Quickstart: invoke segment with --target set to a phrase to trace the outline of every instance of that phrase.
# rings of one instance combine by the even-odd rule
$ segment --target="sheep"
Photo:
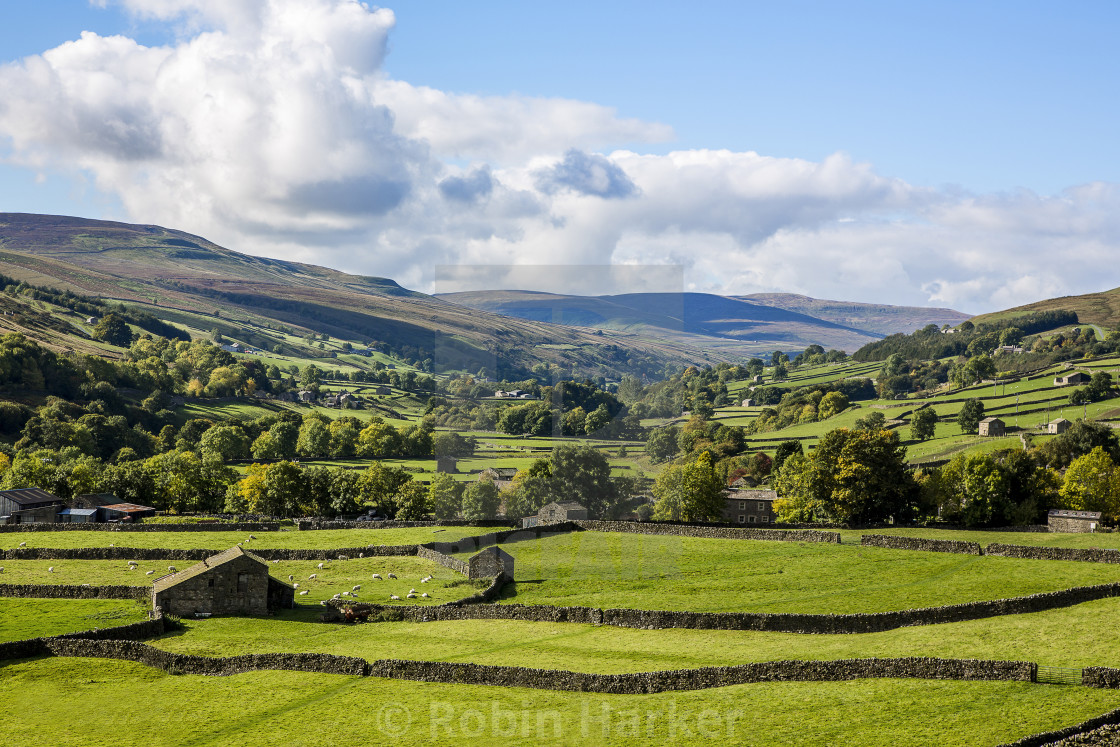
[[[175,566],[168,566],[168,571],[171,572],[176,572],[176,570],[177,570]]]
[[[148,570],[145,575],[149,576],[154,574],[154,570]]]
[[[289,574],[288,576],[289,582],[295,581],[294,580],[294,576],[293,574]]]
[[[132,566],[136,566],[138,565],[138,561],[130,560],[129,562],[128,560],[128,565]]]
[[[417,598],[417,595],[415,593],[410,593],[405,597],[409,599],[413,599]]]
[[[52,566],[48,568],[48,572],[53,573],[55,570],[56,569]]]
[[[391,572],[387,574],[387,578],[391,579],[395,579],[399,578],[395,574]]]
[[[21,542],[20,544],[19,542],[19,547],[24,548],[22,547],[26,547],[26,542]]]
[[[375,573],[373,574],[372,575],[372,579],[375,580],[383,580],[380,574],[376,573]]]
[[[421,583],[427,583],[432,580],[433,577],[430,575],[426,577],[422,579],[421,578]]]
[[[317,578],[317,574],[311,574],[308,578],[308,580],[313,580]]]
[[[349,560],[349,557],[345,555],[339,555],[338,558],[339,561],[344,561]]]
[[[253,535],[250,535],[249,538],[250,540],[254,540],[258,539]]]
[[[317,568],[321,570],[324,569],[324,563],[319,563],[317,566]]]
[[[352,587],[352,591],[356,591],[361,590],[361,585],[356,585]]]
[[[333,595],[332,599],[337,600],[338,600],[342,597],[341,596],[340,594],[337,594]]]
[[[115,547],[115,544],[111,543],[109,545],[110,549],[111,548]]]
[[[293,588],[299,588],[300,584],[298,583],[294,583],[293,586]]]
[[[418,593],[416,589],[415,588],[411,588],[409,593],[411,594],[415,594]]]
[[[309,592],[310,591],[304,590],[299,592],[300,595],[307,595]]]
[[[364,558],[364,553],[359,553],[359,558]]]
[[[321,606],[327,606],[327,602],[324,600],[322,600],[319,602]]]
[[[431,598],[429,594],[426,592],[421,594],[421,597],[426,598]]]
[[[399,601],[400,597],[396,595],[392,594],[390,596],[389,594],[389,599],[395,601]]]

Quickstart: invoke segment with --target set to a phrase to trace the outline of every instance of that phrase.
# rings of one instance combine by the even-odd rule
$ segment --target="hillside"
[[[761,355],[775,350],[798,351],[812,344],[851,351],[882,336],[805,314],[752,301],[701,293],[640,293],[589,297],[514,290],[499,290],[440,294],[439,298],[472,308],[518,318],[606,330],[623,331],[670,340],[731,356]]]
[[[811,316],[838,324],[882,335],[913,332],[930,324],[955,326],[970,318],[968,314],[944,308],[904,306],[824,300],[796,294],[782,293],[761,293],[734,297]]]
[[[1075,296],[1066,296],[1044,300],[997,312],[981,315],[974,318],[975,323],[993,322],[1007,317],[1016,316],[1038,311],[1067,310],[1075,312],[1080,323],[1097,325],[1107,330],[1120,327],[1120,287],[1110,290]]]
[[[364,343],[380,343],[398,354],[417,361],[431,358],[436,369],[480,370],[516,378],[535,366],[553,366],[582,375],[657,374],[666,367],[713,362],[716,355],[671,340],[642,338],[623,332],[595,334],[588,330],[544,324],[470,310],[399,286],[390,279],[352,275],[317,266],[245,255],[184,232],[158,227],[58,216],[0,213],[0,263],[5,274],[34,285],[55,287],[90,296],[119,300],[201,335],[213,330],[254,346],[315,349],[299,340],[311,334]]]

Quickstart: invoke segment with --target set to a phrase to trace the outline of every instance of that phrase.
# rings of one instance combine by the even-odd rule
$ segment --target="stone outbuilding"
[[[1059,376],[1054,379],[1054,386],[1065,386],[1087,384],[1092,379],[1089,375],[1080,371],[1076,371],[1063,376]]]
[[[1005,423],[999,417],[989,417],[980,421],[979,426],[979,436],[993,437],[1005,435]]]
[[[741,400],[741,406],[745,408],[749,408],[754,406],[754,400],[749,398]]]
[[[161,577],[154,582],[152,596],[153,607],[160,607],[165,614],[180,616],[209,615],[265,615],[275,610],[294,607],[294,588],[270,576],[266,561],[238,545],[185,569]]]
[[[1056,435],[1064,432],[1069,429],[1071,423],[1068,419],[1060,418],[1047,423],[1047,433]]]
[[[544,505],[537,513],[538,523],[542,525],[553,524],[576,520],[584,520],[589,519],[587,509],[577,502],[555,502]]]
[[[1053,509],[1048,512],[1048,527],[1051,532],[1080,533],[1090,533],[1095,532],[1101,521],[1101,513],[1061,509]]]
[[[500,573],[504,573],[510,580],[514,578],[515,561],[512,555],[497,546],[493,546],[484,549],[468,559],[468,578],[473,579],[492,578]]]

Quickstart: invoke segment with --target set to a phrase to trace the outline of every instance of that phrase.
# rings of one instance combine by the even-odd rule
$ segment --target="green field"
[[[64,600],[0,598],[0,642],[19,640],[84,631],[89,629],[113,627],[148,619],[147,608],[134,601],[108,600]],[[5,578],[5,583],[21,583],[9,580]]]
[[[835,683],[782,683],[743,685],[711,690],[640,696],[623,696],[435,684],[288,672],[259,672],[228,677],[172,676],[127,661],[47,659],[12,663],[2,668],[8,713],[0,725],[0,739],[11,745],[60,745],[313,745],[338,742],[341,728],[355,733],[347,742],[422,745],[466,740],[482,744],[538,745],[697,743],[716,741],[746,745],[972,745],[1008,742],[1024,735],[1076,723],[1116,707],[1120,696],[1110,691],[1013,683],[869,680]],[[51,727],[41,724],[44,703],[50,703]]]
[[[917,608],[1019,596],[1079,586],[1120,581],[1120,567],[1103,564],[1048,561],[1042,574],[1043,561],[896,550],[820,543],[734,541],[611,533],[579,532],[504,547],[516,560],[516,583],[506,587],[503,602],[608,608],[687,610],[702,612],[750,611],[755,612],[860,613]]]

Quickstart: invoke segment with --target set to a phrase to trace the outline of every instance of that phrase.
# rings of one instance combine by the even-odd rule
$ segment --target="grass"
[[[955,530],[931,528],[886,528],[871,530],[839,530],[844,543],[858,544],[863,534],[880,534],[946,540],[955,540],[979,543],[982,547],[992,543],[1084,549],[1094,548],[1107,549],[1120,549],[1120,532],[1106,533],[1069,533],[1017,532],[974,530]]]
[[[0,724],[0,740],[13,745],[227,745],[313,745],[337,742],[339,724],[355,724],[363,742],[420,745],[464,740],[515,745],[608,743],[622,745],[711,741],[748,745],[790,744],[951,745],[993,744],[1079,722],[1117,706],[1120,696],[1110,691],[1013,683],[870,680],[835,683],[771,683],[636,697],[423,683],[290,672],[259,672],[227,677],[173,676],[126,661],[49,659],[18,662],[3,668],[8,715]],[[51,728],[42,728],[42,704],[51,703]]]
[[[506,588],[505,603],[543,604],[662,610],[834,613],[878,612],[1011,597],[1120,580],[1120,569],[1112,565],[919,552],[818,543],[737,541],[589,532],[582,532],[505,546],[516,559],[516,583]]]
[[[76,531],[11,533],[0,533],[0,549],[16,548],[24,541],[29,548],[125,547],[173,549],[206,549],[225,550],[253,534],[257,539],[250,542],[246,549],[330,549],[379,545],[403,545],[449,540],[492,532],[494,528],[461,526],[378,529],[372,521],[370,528],[299,531],[292,529],[273,532],[197,531],[180,532]]]
[[[474,584],[466,581],[462,575],[430,561],[413,556],[396,556],[324,562],[324,569],[317,568],[320,561],[283,561],[269,564],[270,575],[285,581],[290,574],[299,585],[295,599],[302,605],[315,605],[357,585],[364,587],[357,594],[357,601],[373,601],[389,604],[388,595],[395,594],[402,598],[399,604],[441,604],[469,596],[477,590]],[[4,579],[6,583],[27,584],[72,584],[150,586],[154,580],[168,573],[171,566],[181,571],[195,563],[187,561],[140,561],[136,571],[129,570],[126,561],[20,560],[6,561]],[[405,600],[411,588],[431,594],[431,599]],[[430,574],[434,580],[422,585],[420,579]],[[384,580],[372,580],[372,573],[379,573]],[[398,579],[387,579],[388,572],[396,573]],[[309,591],[308,595],[299,595],[303,590]]]
[[[267,619],[223,618],[184,621],[187,630],[152,641],[152,645],[174,652],[208,656],[228,656],[258,652],[309,652],[356,656],[368,659],[397,658],[567,670],[607,674],[680,669],[794,659],[815,660],[917,656],[1029,661],[1052,666],[1120,666],[1120,640],[1101,632],[1113,628],[1120,601],[1114,598],[1043,612],[853,635],[809,635],[767,632],[671,629],[645,630],[581,624],[483,620],[326,626],[307,614],[293,612]]]
[[[147,608],[133,601],[104,600],[71,600],[0,598],[0,642],[10,641],[84,631],[94,628],[107,628],[147,620]]]

